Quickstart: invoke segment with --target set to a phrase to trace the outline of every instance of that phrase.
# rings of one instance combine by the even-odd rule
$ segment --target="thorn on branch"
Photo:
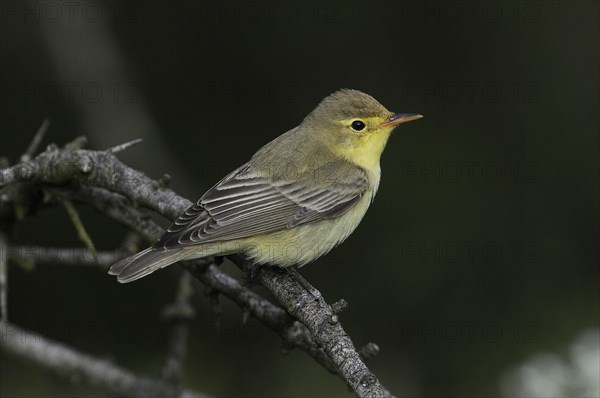
[[[158,181],[158,185],[161,190],[167,189],[170,184],[171,180],[172,179],[170,175],[166,173],[164,173],[160,179]]]
[[[342,312],[348,308],[348,302],[344,299],[340,299],[331,305],[332,311],[334,314],[338,314]]]
[[[121,152],[134,146],[142,142],[143,140],[142,138],[138,138],[128,142],[114,146],[108,149],[107,148],[107,152],[115,154]]]
[[[370,359],[374,357],[379,354],[380,350],[377,344],[373,342],[369,342],[363,347],[359,350],[360,355],[366,360]]]
[[[360,382],[360,385],[365,388],[374,385],[378,381],[376,377],[372,374],[368,374],[364,376],[363,377]]]
[[[47,118],[45,118],[42,123],[24,154],[20,157],[20,162],[25,162],[30,161],[33,156],[38,149],[47,131],[51,121]]]

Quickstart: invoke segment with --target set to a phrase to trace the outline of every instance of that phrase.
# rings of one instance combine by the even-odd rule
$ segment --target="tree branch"
[[[226,295],[277,332],[287,343],[305,350],[319,362],[339,375],[355,392],[360,397],[387,397],[392,396],[369,370],[341,325],[335,312],[322,298],[317,300],[293,278],[287,270],[274,267],[262,267],[251,272],[303,325],[299,325],[284,311],[239,285],[237,281],[224,274],[215,267],[200,261],[187,266],[194,275],[208,286]],[[30,162],[22,163],[0,171],[0,187],[27,181],[64,186],[52,188],[54,192],[68,195],[91,204],[143,234],[152,241],[156,239],[162,231],[152,220],[146,218],[134,206],[139,205],[155,211],[172,220],[191,205],[190,201],[163,187],[140,172],[124,165],[112,153],[77,149],[67,146],[66,150],[51,147]],[[233,255],[232,260],[243,270],[250,273],[251,265]],[[79,188],[64,184],[74,182],[85,184]],[[119,195],[125,196],[132,201],[132,206]]]
[[[58,343],[36,333],[28,331],[8,322],[0,321],[0,344],[3,350],[19,356],[24,357],[49,370],[65,372],[69,374],[79,374],[90,383],[101,387],[116,394],[142,398],[172,396],[176,392],[169,384],[138,375],[125,369],[119,367],[105,360],[101,360],[80,352],[64,344]],[[211,398],[208,395],[190,390],[183,390],[178,397],[199,398]]]
[[[7,295],[8,287],[7,269],[8,267],[8,245],[6,239],[5,234],[0,228],[0,321],[8,321]]]
[[[47,247],[22,245],[8,247],[8,257],[16,262],[36,264],[52,264],[86,266],[96,267],[101,266],[107,268],[122,258],[127,254],[125,250],[101,251],[97,251],[97,259],[90,253],[89,249],[79,248],[69,248]]]
[[[186,351],[189,332],[189,322],[195,316],[195,312],[191,302],[194,291],[190,273],[184,272],[181,275],[174,302],[163,309],[162,317],[170,324],[170,328],[167,355],[164,367],[162,373],[163,379],[172,386],[177,393],[172,397],[178,397],[182,387],[183,365]]]
[[[206,259],[197,260],[180,263],[209,289],[219,292],[235,302],[244,312],[250,314],[276,332],[282,339],[286,347],[291,348],[296,347],[306,352],[332,373],[337,374],[336,368],[327,355],[313,342],[309,332],[304,326],[294,320],[286,311],[241,285],[237,280],[222,272],[210,261]],[[62,191],[58,188],[49,189],[53,195],[61,195],[73,200],[89,204],[115,220],[136,231],[150,242],[156,240],[163,231],[148,215],[143,213],[138,209],[130,207],[122,196],[102,189],[85,186],[79,186],[68,191]]]
[[[20,162],[26,162],[30,160],[38,149],[47,131],[51,121],[47,118],[42,121],[42,123],[29,146],[25,152],[21,157]]]
[[[310,330],[312,337],[318,346],[322,347],[325,352],[335,364],[339,373],[359,397],[381,397],[392,395],[379,382],[375,376],[369,370],[354,346],[350,338],[341,325],[337,315],[330,305],[326,303],[322,297],[317,300],[311,299],[311,293],[294,280],[286,269],[275,267],[264,267],[256,277],[260,283],[273,293],[280,303],[286,303],[289,312]],[[250,272],[252,265],[241,259],[237,259],[236,264],[246,272]]]

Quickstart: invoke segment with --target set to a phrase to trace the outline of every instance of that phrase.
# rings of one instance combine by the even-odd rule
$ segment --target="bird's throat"
[[[383,131],[358,138],[358,142],[353,143],[353,145],[339,147],[336,151],[349,161],[357,165],[370,172],[377,170],[379,170],[380,160],[381,156],[389,138],[391,131]]]

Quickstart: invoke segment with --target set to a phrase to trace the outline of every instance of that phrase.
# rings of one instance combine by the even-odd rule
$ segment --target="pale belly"
[[[372,194],[367,194],[349,211],[337,219],[326,220],[304,225],[294,228],[264,235],[259,237],[246,239],[244,243],[244,254],[258,264],[267,264],[285,267],[294,265],[301,266],[313,261],[325,254],[342,242],[355,230],[365,214],[371,202]]]

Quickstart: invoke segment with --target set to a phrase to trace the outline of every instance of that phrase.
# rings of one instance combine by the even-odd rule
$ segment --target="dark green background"
[[[351,305],[340,319],[359,347],[374,340],[382,352],[368,364],[385,385],[399,396],[426,397],[498,396],[502,374],[538,351],[561,352],[582,330],[599,325],[598,125],[599,121],[598,3],[592,1],[436,2],[165,2],[104,3],[100,21],[84,20],[49,22],[38,3],[28,3],[41,18],[9,13],[2,2],[1,52],[1,154],[15,163],[45,116],[53,120],[45,142],[62,144],[83,133],[90,136],[92,148],[106,148],[149,133],[129,116],[140,109],[158,134],[119,157],[157,179],[165,172],[172,174],[172,188],[193,200],[229,171],[247,160],[261,145],[299,123],[322,97],[339,88],[355,88],[371,94],[392,111],[422,113],[426,118],[397,128],[382,158],[382,181],[378,196],[362,224],[346,243],[301,272],[331,302],[344,297]],[[10,264],[9,318],[17,324],[148,375],[158,375],[164,357],[167,329],[158,317],[163,305],[172,299],[180,270],[176,266],[124,287],[100,270],[55,264],[38,266],[32,273]],[[298,351],[282,357],[280,339],[253,320],[242,326],[240,310],[224,299],[223,330],[218,333],[201,286],[194,299],[199,313],[193,324],[185,376],[185,385],[219,396],[325,397],[350,395],[341,382]],[[1,396],[100,396],[105,393],[82,384],[76,385],[2,353]],[[16,228],[13,243],[71,247],[80,245],[63,209],[55,209],[26,220]],[[118,247],[126,229],[84,207],[80,213],[99,249]],[[92,83],[103,90],[99,98],[82,89]],[[104,34],[116,45],[112,52],[99,45]],[[50,37],[63,41],[58,50],[48,45]],[[230,264],[222,265],[229,273],[240,275]],[[75,86],[72,99],[64,87]]]

